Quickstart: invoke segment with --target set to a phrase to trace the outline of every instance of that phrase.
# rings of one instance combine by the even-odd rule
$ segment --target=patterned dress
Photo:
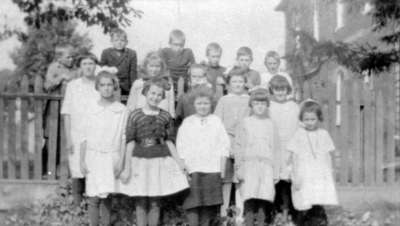
[[[164,196],[176,193],[189,187],[186,177],[172,157],[168,147],[165,141],[172,140],[172,118],[168,112],[160,109],[157,114],[153,114],[146,112],[141,108],[131,112],[128,119],[126,130],[126,143],[134,141],[135,145],[132,155],[131,164],[131,175],[128,184],[120,184],[120,192],[129,196],[138,196],[147,197]]]
[[[241,124],[237,128],[237,132],[233,146],[235,154],[236,175],[239,180],[238,188],[243,202],[250,199],[260,199],[269,201],[273,201],[275,193],[274,186],[274,179],[278,179],[279,167],[279,158],[280,150],[279,139],[276,128],[271,120],[267,118],[261,119],[251,116],[245,118]]]

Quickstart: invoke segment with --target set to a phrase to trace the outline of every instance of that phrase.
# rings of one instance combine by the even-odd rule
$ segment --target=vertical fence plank
[[[4,173],[3,169],[4,165],[5,155],[4,148],[5,150],[5,135],[4,131],[5,123],[5,115],[4,100],[2,96],[0,96],[0,179],[3,179],[4,177]],[[4,83],[0,83],[0,92],[1,94],[4,90]]]
[[[338,133],[339,149],[341,152],[340,176],[340,185],[348,185],[349,160],[350,161],[348,140],[349,142],[349,136],[353,134],[349,133],[348,116],[349,111],[348,110],[350,94],[349,91],[351,83],[345,81],[341,86],[341,101],[340,105],[341,105],[340,109],[341,111],[337,113],[340,114],[341,121],[340,128],[340,132]]]
[[[8,145],[7,150],[8,158],[8,162],[7,166],[8,174],[7,178],[10,179],[16,179],[16,133],[15,118],[16,100],[15,98],[11,98],[7,100],[8,114]]]
[[[30,135],[28,131],[28,111],[29,113],[28,99],[24,98],[21,98],[21,102],[20,115],[21,113],[20,122],[20,148],[21,148],[20,152],[21,156],[20,165],[21,179],[28,179],[29,177],[29,161],[28,140]],[[22,80],[21,83],[21,89],[22,93],[28,93],[29,91],[29,80],[27,75],[24,75]]]
[[[34,102],[34,114],[35,120],[34,124],[35,130],[35,145],[34,166],[34,178],[38,180],[40,180],[42,175],[42,151],[43,129],[42,131],[43,126],[43,122],[42,118],[43,116],[43,103],[41,99],[35,99]],[[43,92],[43,80],[41,76],[36,76],[34,86],[34,92],[38,94]]]
[[[352,119],[350,122],[350,126],[353,130],[352,147],[352,181],[354,185],[359,185],[361,181],[361,170],[360,172],[362,158],[361,157],[361,119],[360,98],[361,100],[360,87],[360,80],[355,80],[352,85],[352,92],[351,96],[353,97],[353,102],[352,106],[350,110],[350,114],[352,115]]]
[[[49,179],[55,179],[56,173],[56,157],[58,145],[58,130],[59,108],[59,104],[58,100],[50,100],[50,113],[48,122],[49,124],[48,145],[48,158],[47,165],[48,171],[52,173],[49,175]]]
[[[332,136],[333,141],[337,144],[337,138],[336,133],[337,129],[336,124],[336,85],[333,83],[328,83],[327,90],[327,91],[330,95],[327,96],[328,115],[323,116],[327,122],[329,134]],[[338,179],[339,173],[338,174],[339,164],[335,164],[335,174],[335,178],[336,182],[339,178]],[[339,159],[335,159],[334,163],[337,163],[340,162],[335,160],[340,160],[342,157],[340,151],[339,154],[337,150],[335,155],[336,157],[338,153],[339,155]]]
[[[387,124],[387,145],[388,175],[388,179],[387,177],[388,184],[394,184],[395,182],[395,164],[396,160],[395,155],[395,117],[396,119],[395,112],[395,93],[393,85],[394,83],[392,76],[387,75],[386,77],[390,78],[390,83],[392,88],[388,89],[387,110],[387,115],[388,119]]]
[[[59,116],[60,124],[59,122],[60,128],[60,140],[59,138],[60,144],[60,153],[59,151],[60,157],[60,163],[59,167],[60,167],[59,173],[59,177],[61,180],[65,180],[67,179],[69,174],[68,161],[68,154],[66,150],[65,127],[65,122],[63,117],[62,117],[60,113]],[[64,85],[62,88],[61,92],[64,96],[65,92],[66,86]],[[59,112],[61,113],[62,102],[64,101],[60,100],[60,106]]]
[[[365,117],[364,124],[365,122],[364,132],[365,136],[364,137],[364,157],[365,162],[364,165],[365,181],[366,185],[372,185],[374,181],[374,171],[375,167],[374,162],[375,150],[374,152],[375,147],[374,142],[374,124],[375,120],[374,113],[374,100],[375,100],[374,96],[373,91],[368,88],[365,88],[363,98],[364,96],[364,107]]]
[[[385,114],[384,109],[385,111],[384,101],[383,97],[382,90],[379,90],[378,93],[376,100],[376,135],[375,133],[376,141],[376,159],[375,166],[376,164],[375,172],[376,184],[378,185],[382,185],[383,183],[383,169],[382,165],[383,161],[384,143],[384,116]]]

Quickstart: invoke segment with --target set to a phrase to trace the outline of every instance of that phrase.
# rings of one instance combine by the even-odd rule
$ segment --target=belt
[[[145,139],[140,139],[138,142],[139,145],[143,147],[150,147],[155,145],[164,144],[165,144],[165,142],[163,138],[143,138]]]

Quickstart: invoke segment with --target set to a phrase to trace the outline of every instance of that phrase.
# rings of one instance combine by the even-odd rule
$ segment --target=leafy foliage
[[[39,28],[33,27],[29,27],[27,33],[19,35],[19,40],[21,41],[22,45],[11,53],[11,57],[16,66],[16,74],[20,76],[25,74],[32,78],[36,76],[44,76],[48,66],[54,59],[54,50],[56,45],[65,44],[69,44],[74,47],[76,53],[88,51],[92,48],[92,43],[86,34],[80,34],[76,32],[77,23],[70,21],[54,21],[51,23],[45,23]]]
[[[294,74],[299,77],[300,81],[304,81],[310,78],[318,72],[322,64],[328,60],[333,60],[351,70],[355,72],[366,74],[377,73],[389,70],[392,66],[400,61],[400,0],[386,1],[388,0],[371,0],[370,2],[374,7],[370,14],[373,23],[372,30],[379,38],[380,43],[373,45],[368,43],[362,44],[352,43],[348,43],[337,41],[317,41],[305,31],[291,31],[292,36],[296,41],[296,48],[290,53],[286,55],[290,67]],[[350,5],[349,10],[359,10],[367,2],[364,0],[345,0]],[[324,0],[328,3],[334,0]],[[385,46],[385,48],[380,47]]]
[[[105,33],[109,32],[114,27],[123,26],[127,26],[131,24],[131,20],[130,17],[141,17],[143,13],[142,11],[135,9],[129,6],[130,0],[117,0],[113,1],[107,0],[12,0],[26,15],[24,19],[27,24],[34,27],[39,28],[44,24],[51,23],[55,20],[60,21],[68,21],[76,19],[80,20],[89,26],[96,24],[102,26]]]

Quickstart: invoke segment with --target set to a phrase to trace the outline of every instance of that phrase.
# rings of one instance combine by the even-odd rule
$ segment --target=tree
[[[296,48],[289,54],[286,57],[292,69],[298,71],[301,76],[300,80],[304,81],[316,74],[323,63],[329,60],[333,60],[351,70],[363,74],[374,74],[379,75],[379,72],[390,70],[392,66],[399,63],[400,57],[400,0],[368,0],[373,7],[370,13],[372,20],[372,31],[379,36],[380,44],[386,45],[384,49],[378,45],[364,44],[351,44],[342,42],[326,41],[317,41],[310,35],[303,31],[292,31],[293,38],[296,38]],[[349,10],[359,10],[367,2],[364,0],[343,0],[348,2],[350,6]],[[325,0],[325,2],[331,2],[334,0]]]

